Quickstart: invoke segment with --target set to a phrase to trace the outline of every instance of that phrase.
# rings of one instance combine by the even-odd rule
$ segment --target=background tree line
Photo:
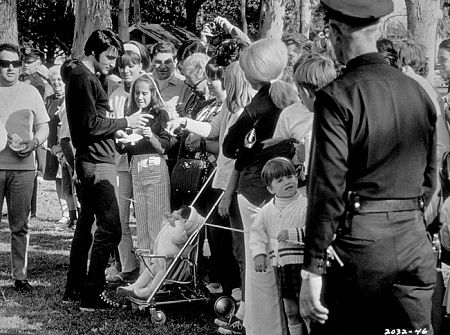
[[[323,29],[322,15],[318,9],[319,0],[1,0],[0,5],[0,42],[12,42],[39,48],[46,52],[49,62],[57,49],[74,56],[80,55],[87,38],[94,29],[113,28],[125,40],[129,39],[128,28],[131,24],[141,21],[152,23],[166,23],[186,28],[195,33],[199,32],[203,24],[218,15],[225,17],[238,26],[252,38],[269,37],[280,37],[284,34],[293,33],[301,33],[307,37],[312,38]],[[449,0],[399,0],[406,3],[408,37],[425,44],[430,49],[430,62],[434,60],[436,37],[447,38],[450,32],[448,16]]]

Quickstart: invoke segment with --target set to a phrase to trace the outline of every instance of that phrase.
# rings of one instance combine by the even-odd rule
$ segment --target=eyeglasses
[[[207,79],[205,78],[204,78],[198,82],[194,85],[189,84],[186,80],[185,83],[192,91],[195,91],[199,85],[201,83]]]
[[[14,68],[17,68],[21,66],[22,64],[20,60],[10,61],[4,60],[0,60],[0,67],[3,68],[9,68],[11,64]]]
[[[162,64],[167,65],[169,65],[173,63],[173,59],[170,58],[164,61],[164,62],[160,60],[155,60],[152,62],[154,66],[161,66]]]

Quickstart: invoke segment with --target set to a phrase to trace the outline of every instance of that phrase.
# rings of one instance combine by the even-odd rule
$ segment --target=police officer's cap
[[[43,59],[44,57],[44,53],[37,49],[31,48],[26,48],[24,51],[24,56],[23,60],[26,62],[30,62],[35,61],[39,59]]]
[[[325,9],[328,17],[345,23],[356,25],[364,25],[374,23],[380,18],[394,11],[393,0],[320,0]]]

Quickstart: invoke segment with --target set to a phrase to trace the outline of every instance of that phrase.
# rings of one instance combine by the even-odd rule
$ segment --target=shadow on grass
[[[213,323],[214,316],[210,305],[194,304],[173,305],[164,309],[167,317],[166,325],[158,326],[152,324],[148,313],[117,309],[105,312],[84,313],[79,311],[76,303],[66,304],[62,303],[62,298],[68,265],[71,240],[74,231],[63,229],[55,222],[35,220],[30,225],[30,242],[28,258],[28,277],[30,282],[34,287],[34,291],[28,294],[16,292],[12,286],[10,258],[10,232],[7,224],[3,221],[0,226],[0,294],[0,334],[8,333],[17,334],[109,334],[113,335],[132,334],[153,334],[157,335],[186,334],[216,334]]]

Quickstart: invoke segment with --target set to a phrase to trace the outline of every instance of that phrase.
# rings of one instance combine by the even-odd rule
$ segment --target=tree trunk
[[[299,8],[300,18],[300,27],[299,32],[306,37],[309,38],[310,26],[311,26],[312,12],[311,0],[300,0]]]
[[[439,19],[442,15],[442,12],[440,8],[440,0],[405,0],[407,13],[407,20],[408,38],[415,40],[415,41],[423,44],[427,47],[428,53],[428,78],[432,80],[434,76],[434,65],[436,57],[436,48],[435,41],[436,43],[437,24]]]
[[[118,23],[118,33],[120,38],[124,41],[129,41],[130,37],[129,30],[129,12],[130,0],[120,0],[119,2]]]
[[[196,30],[196,18],[201,6],[206,0],[186,0],[185,6],[186,10],[186,28],[190,31],[195,32]]]
[[[247,35],[248,35],[248,26],[246,18],[246,5],[247,1],[245,0],[241,0],[240,5],[241,24],[242,31]]]
[[[264,12],[265,14],[267,0],[261,0],[259,4],[258,13],[259,13],[258,22],[258,30],[260,31],[263,25],[264,19]]]
[[[281,38],[283,34],[283,30],[284,18],[286,10],[286,0],[274,0],[266,2],[266,8],[264,17],[264,21],[259,33],[260,38]]]
[[[109,0],[76,0],[75,4],[75,27],[74,40],[72,48],[72,58],[80,58],[84,53],[84,46],[88,38],[93,31],[100,29],[106,29],[111,27],[111,9]]]
[[[134,0],[134,8],[133,12],[134,16],[134,21],[135,25],[136,25],[141,22],[141,15],[140,4],[140,0]]]
[[[4,0],[0,2],[0,43],[9,43],[18,44],[18,39],[17,16],[17,4],[16,0]]]

